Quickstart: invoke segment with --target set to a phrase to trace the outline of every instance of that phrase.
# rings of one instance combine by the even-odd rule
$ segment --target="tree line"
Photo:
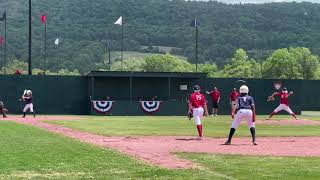
[[[237,4],[230,5],[212,1],[155,0],[97,0],[93,1],[81,0],[53,0],[47,1],[33,0],[32,22],[33,30],[33,67],[40,69],[45,65],[50,72],[57,72],[62,69],[66,69],[71,72],[77,71],[82,74],[99,68],[99,64],[105,61],[107,50],[106,41],[110,42],[110,51],[119,51],[121,47],[121,27],[112,24],[123,15],[124,37],[124,50],[129,51],[135,51],[159,53],[164,53],[159,46],[172,47],[171,54],[186,56],[189,63],[195,63],[194,49],[195,31],[190,22],[196,17],[199,23],[199,63],[204,64],[214,64],[220,69],[231,63],[234,52],[240,48],[245,49],[249,55],[259,63],[267,59],[274,50],[290,47],[307,47],[314,55],[320,55],[320,9],[320,4],[304,3]],[[27,61],[27,48],[28,2],[16,0],[0,0],[1,6],[0,13],[7,9],[8,29],[8,61]],[[48,43],[48,53],[47,62],[43,62],[44,28],[39,18],[43,13],[47,13]],[[58,37],[61,43],[57,46],[53,42]],[[141,48],[143,47],[156,47],[154,48]],[[4,25],[0,24],[0,30]]]
[[[169,54],[163,55],[155,55],[140,59],[131,59],[120,62],[120,61],[113,64],[110,69],[102,69],[100,70],[129,71],[156,72],[199,72],[208,73],[208,77],[241,78],[254,78],[277,79],[302,79],[309,80],[320,79],[320,57],[310,52],[309,48],[301,47],[297,47],[295,48],[283,48],[275,51],[264,61],[260,63],[253,59],[248,57],[247,52],[243,49],[236,50],[230,62],[222,67],[221,68],[214,64],[199,64],[197,71],[195,65]]]

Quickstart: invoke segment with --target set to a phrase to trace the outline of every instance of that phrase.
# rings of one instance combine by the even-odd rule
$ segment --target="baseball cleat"
[[[197,137],[196,140],[202,141],[203,140],[203,136],[201,137]]]
[[[259,145],[255,142],[253,142],[253,145]]]
[[[231,143],[231,141],[227,141],[223,144],[226,145],[230,145]]]

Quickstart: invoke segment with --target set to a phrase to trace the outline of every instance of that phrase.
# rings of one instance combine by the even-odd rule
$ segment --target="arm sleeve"
[[[239,109],[239,98],[237,98],[236,101],[235,110]]]
[[[255,104],[253,98],[251,98],[251,106],[255,106]]]

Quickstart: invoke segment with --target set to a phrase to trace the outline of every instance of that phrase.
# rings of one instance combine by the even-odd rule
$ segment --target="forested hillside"
[[[274,50],[280,48],[302,46],[310,48],[312,52],[317,53],[320,46],[320,4],[304,3],[276,3],[255,5],[251,4],[239,5],[228,5],[216,2],[202,2],[175,0],[96,0],[92,1],[84,0],[33,0],[33,61],[35,67],[40,67],[43,58],[44,28],[40,20],[41,12],[47,12],[48,34],[48,61],[47,68],[54,72],[66,67],[70,70],[78,69],[82,73],[94,69],[101,68],[106,60],[106,39],[110,40],[111,51],[119,51],[121,42],[121,27],[113,24],[122,14],[124,21],[124,40],[125,50],[162,53],[162,50],[151,46],[159,46],[172,47],[171,53],[187,57],[190,62],[194,62],[194,30],[191,26],[191,21],[196,17],[200,23],[199,34],[199,62],[215,62],[219,67],[229,62],[236,49],[241,48],[245,49],[251,57],[257,60],[264,59]],[[1,13],[7,8],[8,30],[8,61],[16,59],[20,61],[27,61],[28,7],[28,1],[14,0],[0,0]],[[54,43],[55,38],[60,38],[60,43],[57,47]]]

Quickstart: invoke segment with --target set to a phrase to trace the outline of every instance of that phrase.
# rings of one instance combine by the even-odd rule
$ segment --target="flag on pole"
[[[59,38],[57,38],[54,43],[55,45],[59,45]]]
[[[191,26],[195,28],[199,26],[199,21],[198,23],[197,19],[194,19],[191,24]]]
[[[119,17],[119,18],[114,24],[122,26],[122,16]]]
[[[43,24],[47,23],[46,22],[46,15],[42,15],[41,18],[42,25]]]
[[[2,21],[6,20],[6,12],[5,10],[2,17],[0,17],[0,21]]]

